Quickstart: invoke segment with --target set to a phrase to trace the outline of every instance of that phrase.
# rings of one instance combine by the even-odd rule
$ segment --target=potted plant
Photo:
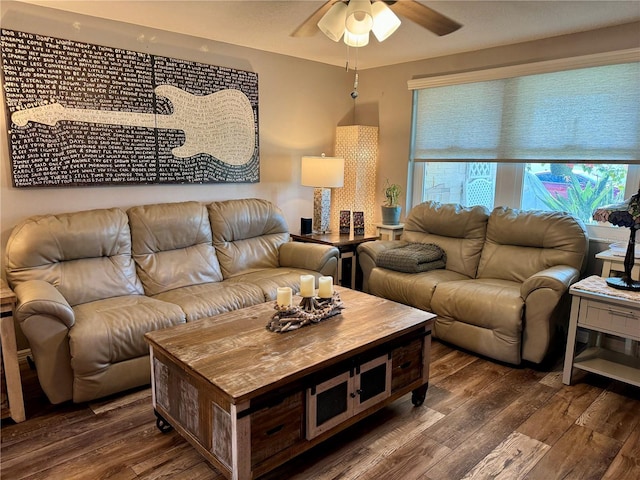
[[[400,220],[401,208],[398,204],[398,200],[401,193],[401,187],[397,184],[391,184],[387,178],[384,190],[385,202],[382,206],[382,223],[385,225],[398,225]]]

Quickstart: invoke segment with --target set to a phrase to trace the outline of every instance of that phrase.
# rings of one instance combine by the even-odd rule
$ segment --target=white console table
[[[373,224],[376,228],[378,237],[382,240],[399,240],[403,232],[404,224],[391,225],[387,225],[380,223]]]
[[[612,271],[620,274],[624,273],[624,256],[614,255],[612,250],[606,250],[595,255],[595,258],[603,260],[602,277],[606,278],[613,276]],[[640,259],[635,258],[634,266],[632,270],[632,278],[638,279],[640,275]]]
[[[634,341],[640,340],[640,293],[614,289],[606,285],[605,277],[591,276],[571,286],[572,303],[563,374],[563,383],[570,386],[573,367],[602,375],[640,387],[640,359],[632,349],[623,352],[616,352],[602,348],[597,341],[575,357],[577,327],[592,331],[615,335]]]

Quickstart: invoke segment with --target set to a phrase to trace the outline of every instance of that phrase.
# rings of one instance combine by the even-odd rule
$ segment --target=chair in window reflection
[[[487,162],[470,162],[467,166],[466,181],[463,186],[463,204],[467,206],[480,205],[484,206],[492,211],[494,205],[495,189],[494,181],[495,175],[495,164]]]
[[[494,189],[493,182],[487,179],[483,179],[479,178],[471,181],[465,184],[464,189],[464,196],[465,200],[464,204],[467,206],[481,205],[491,210],[493,209],[494,199]]]

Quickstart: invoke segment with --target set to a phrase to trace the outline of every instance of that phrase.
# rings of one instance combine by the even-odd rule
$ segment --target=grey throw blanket
[[[445,268],[446,262],[446,254],[437,244],[408,243],[397,247],[393,247],[380,253],[376,261],[377,266],[397,271],[408,273],[417,273],[437,269]]]

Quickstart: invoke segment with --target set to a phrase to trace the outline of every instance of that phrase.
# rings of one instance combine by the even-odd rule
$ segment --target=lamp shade
[[[345,22],[346,30],[353,34],[361,35],[370,32],[373,25],[372,8],[370,0],[350,0],[346,12],[346,20]]]
[[[624,273],[621,278],[610,277],[606,281],[607,285],[613,288],[634,291],[640,291],[640,281],[636,281],[632,279],[632,270],[634,265],[635,243],[636,231],[640,229],[640,188],[637,194],[632,196],[628,199],[621,203],[604,206],[597,209],[593,214],[593,219],[603,222],[608,222],[618,226],[630,228],[630,235],[624,262]]]
[[[372,30],[378,41],[382,42],[395,32],[401,24],[400,20],[384,1],[378,1],[373,3],[371,9],[372,9],[373,25]]]
[[[340,1],[332,6],[329,10],[320,20],[317,24],[318,28],[329,38],[335,42],[338,42],[342,36],[345,30],[345,23],[347,12],[347,4]]]
[[[369,42],[369,32],[373,32],[380,43],[395,32],[401,24],[400,20],[383,0],[374,1],[370,0],[351,0],[347,1],[337,0],[317,23],[318,28],[329,38],[337,43],[344,34],[344,43],[352,47],[359,47],[366,46]]]
[[[361,47],[366,46],[369,42],[369,32],[362,34],[354,34],[345,29],[344,34],[344,43],[351,47]]]
[[[338,187],[342,187],[344,183],[344,158],[317,156],[304,156],[301,161],[301,184],[305,186],[332,188]]]
[[[628,199],[621,203],[604,206],[597,209],[593,214],[593,220],[612,223],[613,225],[636,229],[640,229],[640,189],[637,194],[632,196]]]

